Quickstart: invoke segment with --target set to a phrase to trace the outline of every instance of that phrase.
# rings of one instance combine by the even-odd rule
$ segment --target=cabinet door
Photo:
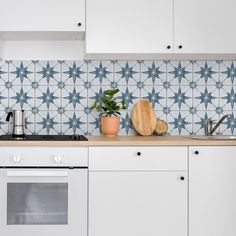
[[[89,53],[164,53],[172,52],[173,38],[173,0],[123,0],[87,0],[86,11],[86,16],[87,20],[86,25],[86,52]],[[169,44],[171,48],[167,49]]]
[[[234,0],[175,0],[174,13],[175,17],[174,19],[175,27],[174,25],[175,45],[175,52],[180,53],[236,53],[236,43],[235,15],[236,1]],[[178,49],[179,45],[182,45],[182,49]]]
[[[164,236],[186,236],[187,234],[187,172],[89,172],[89,236],[155,236],[159,235]],[[185,176],[185,180],[180,179],[181,176]]]
[[[236,186],[235,182],[236,178],[236,147],[212,147],[194,147],[190,148],[189,173],[189,224],[190,236],[220,236],[224,235],[231,236],[236,236],[236,226],[235,222],[236,218]],[[199,152],[199,155],[195,154],[195,150]]]
[[[4,1],[2,0],[0,10],[0,31],[77,31],[81,31],[85,29],[85,0],[22,0],[10,0]],[[77,27],[79,22],[81,22],[81,27]]]

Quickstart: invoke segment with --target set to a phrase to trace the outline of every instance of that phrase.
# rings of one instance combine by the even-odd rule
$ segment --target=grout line
[[[192,65],[192,81],[194,84],[194,73],[195,63],[191,63]],[[194,97],[194,89],[192,88],[191,87],[192,91],[192,107],[195,108]],[[192,114],[192,132],[193,134],[195,129],[194,128],[194,114]]]
[[[89,121],[90,123],[89,118],[89,114],[87,114],[87,126],[86,130],[87,128],[86,132],[88,133],[89,131]],[[86,65],[86,82],[88,82],[89,81],[88,76],[88,62]],[[89,100],[89,88],[87,88],[87,106],[88,108]]]
[[[60,122],[61,122],[60,126],[60,130],[61,134],[63,130],[62,125],[63,127],[62,121],[63,123],[63,117],[62,119],[63,115],[64,114],[60,114]],[[63,82],[62,75],[62,63],[60,63],[60,82]],[[62,108],[62,102],[63,98],[62,100],[63,94],[62,90],[64,89],[60,89],[60,95],[61,93],[60,100],[60,105]]]
[[[36,78],[36,63],[34,63],[34,80],[35,84],[37,79]],[[36,133],[36,114],[34,114],[34,127],[33,125],[34,129],[33,132]],[[36,91],[37,89],[34,89],[34,106],[36,109],[36,94],[37,96]]]

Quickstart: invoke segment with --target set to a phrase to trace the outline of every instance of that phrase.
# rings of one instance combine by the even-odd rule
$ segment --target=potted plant
[[[100,97],[98,101],[93,104],[92,109],[94,109],[100,112],[101,118],[101,125],[102,131],[105,136],[112,137],[116,136],[119,131],[120,127],[120,114],[121,116],[120,110],[122,110],[126,109],[126,105],[124,100],[119,100],[119,99],[116,95],[119,91],[119,89],[112,89],[104,91],[103,96]]]

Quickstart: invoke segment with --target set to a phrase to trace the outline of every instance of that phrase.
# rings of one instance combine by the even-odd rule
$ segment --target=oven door
[[[88,172],[87,169],[22,169],[10,169],[0,169],[0,234],[6,236],[24,235],[25,236],[50,236],[54,235],[59,236],[87,236],[87,176]]]

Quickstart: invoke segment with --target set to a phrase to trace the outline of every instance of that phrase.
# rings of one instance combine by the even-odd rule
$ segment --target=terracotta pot
[[[120,129],[120,117],[111,117],[107,116],[109,117],[101,117],[101,126],[103,134],[108,137],[115,137],[118,133]]]

